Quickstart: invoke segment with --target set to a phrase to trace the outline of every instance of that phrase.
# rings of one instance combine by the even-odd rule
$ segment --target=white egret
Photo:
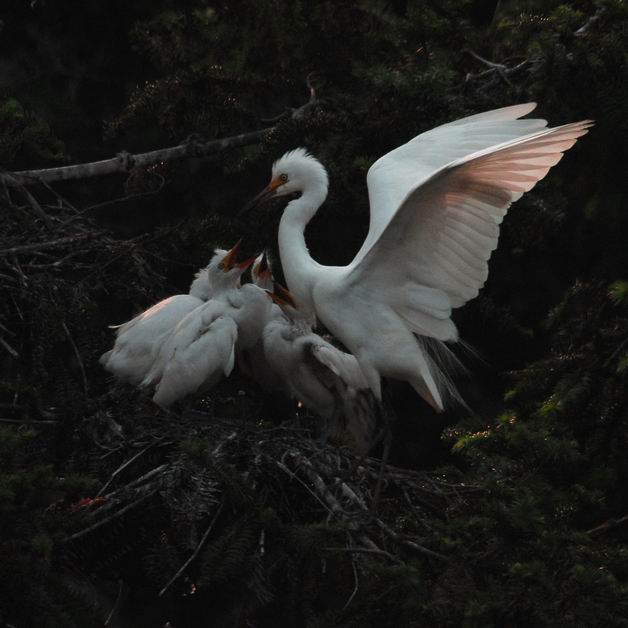
[[[266,324],[263,334],[263,344],[266,360],[269,366],[280,378],[287,395],[302,403],[325,421],[324,438],[331,436],[342,438],[349,436],[353,449],[360,453],[366,453],[372,445],[377,414],[373,396],[355,357],[340,350],[311,330],[316,320],[313,312],[300,307],[290,292],[276,284],[276,290],[272,295],[273,300],[281,309],[284,315],[272,317]]]
[[[255,285],[249,284],[239,287],[239,279],[244,270],[253,263],[252,259],[232,267],[221,266],[209,269],[213,290],[213,298],[191,311],[159,339],[159,348],[152,367],[141,384],[147,387],[156,387],[153,399],[158,405],[165,407],[193,393],[205,390],[216,384],[224,375],[228,376],[232,371],[237,353],[253,346],[260,337],[272,303],[266,292]]]
[[[510,205],[533,187],[593,123],[587,120],[549,129],[545,120],[518,119],[534,110],[534,102],[477,114],[436,128],[418,136],[377,160],[368,171],[367,182],[370,205],[370,227],[365,241],[350,265],[342,267],[323,266],[310,257],[303,231],[327,196],[328,178],[325,168],[302,148],[287,153],[273,165],[271,183],[250,205],[278,196],[300,192],[300,197],[288,203],[280,221],[278,236],[281,262],[289,289],[355,355],[374,395],[381,401],[381,376],[407,381],[434,408],[442,411],[450,382],[414,335],[440,341],[456,341],[459,335],[451,318],[452,308],[460,307],[477,295],[487,278],[489,257],[497,245],[500,224]]]
[[[99,360],[103,367],[119,379],[138,386],[145,378],[153,364],[157,340],[166,332],[179,322],[184,316],[211,298],[213,291],[210,278],[220,266],[230,270],[235,265],[240,241],[230,251],[215,249],[214,254],[207,268],[200,270],[191,284],[189,294],[175,295],[161,301],[124,324],[111,327],[117,330],[113,349],[103,354]]]

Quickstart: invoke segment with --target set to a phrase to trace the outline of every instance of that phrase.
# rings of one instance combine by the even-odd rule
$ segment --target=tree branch
[[[128,172],[134,168],[142,168],[162,162],[168,162],[193,157],[205,157],[225,150],[259,143],[277,127],[272,126],[263,129],[207,142],[187,141],[175,146],[133,155],[124,151],[113,158],[87,163],[44,169],[20,171],[11,173],[1,173],[0,178],[9,186],[13,187],[41,183],[73,180],[124,172]],[[303,105],[290,111],[289,117],[296,120],[303,118],[321,102],[317,97],[311,81],[312,75],[308,75],[306,83],[309,93],[309,100]],[[34,208],[43,220],[46,215]],[[273,120],[283,119],[283,114]]]
[[[41,249],[70,244],[83,240],[96,238],[101,233],[94,232],[89,233],[55,239],[44,242],[22,245],[0,250],[0,257],[24,252],[40,250]]]
[[[198,555],[205,543],[213,527],[221,513],[224,505],[224,502],[219,506],[203,536],[192,554],[184,563],[177,572],[162,589],[159,594],[159,598],[163,596],[170,586],[174,583],[190,564]]]
[[[16,181],[23,185],[80,179],[123,172],[127,172],[132,168],[149,166],[161,162],[178,160],[192,156],[197,157],[204,157],[231,148],[244,146],[261,142],[264,136],[275,128],[270,127],[265,129],[202,143],[195,143],[193,153],[191,153],[189,143],[183,143],[175,146],[133,155],[126,153],[109,159],[88,163],[45,169],[20,171],[11,173],[10,177],[2,175],[9,186],[14,186]]]

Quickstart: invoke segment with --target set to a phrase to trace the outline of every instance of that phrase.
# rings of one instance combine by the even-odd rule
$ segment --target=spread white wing
[[[450,318],[452,307],[459,307],[477,295],[488,275],[488,259],[497,245],[500,224],[510,205],[533,187],[592,124],[589,120],[546,130],[545,121],[514,119],[531,111],[534,105],[519,105],[474,116],[440,127],[422,135],[378,160],[369,171],[367,180],[371,205],[371,225],[366,241],[348,268],[344,280],[346,289],[367,290],[371,298],[392,307],[413,332],[441,340],[457,339],[456,329]]]
[[[362,257],[379,237],[395,214],[408,194],[422,184],[439,169],[456,160],[488,147],[536,132],[547,127],[547,121],[542,119],[518,119],[534,110],[536,103],[525,103],[474,115],[445,124],[423,133],[378,159],[369,170],[367,176],[370,210],[370,223],[367,237],[355,260]]]

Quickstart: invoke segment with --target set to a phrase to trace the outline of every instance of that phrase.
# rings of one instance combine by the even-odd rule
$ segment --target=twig
[[[133,508],[157,493],[158,491],[154,490],[149,493],[139,498],[108,517],[76,533],[72,534],[69,538],[69,540],[73,541],[77,540],[112,521],[113,520],[121,516]]]
[[[381,528],[384,533],[397,543],[413,549],[418,552],[428,556],[442,560],[448,560],[446,556],[424,547],[412,541],[405,539],[398,534],[376,517],[374,517],[375,523]]]
[[[628,515],[618,518],[611,518],[599,525],[594,528],[587,530],[585,534],[594,535],[599,534],[610,530],[614,528],[624,524],[628,522]]]
[[[162,162],[168,162],[193,157],[205,157],[228,149],[260,143],[264,138],[275,130],[276,125],[259,130],[211,141],[194,143],[194,151],[190,150],[190,141],[175,146],[137,154],[122,153],[112,158],[94,162],[46,169],[19,171],[0,175],[8,185],[29,185],[44,182],[66,181],[129,171],[133,168],[142,168]],[[291,112],[291,118],[296,119],[303,118],[310,109],[319,103],[311,84],[311,75],[308,75],[307,84],[310,94],[308,102]]]
[[[332,512],[326,503],[300,478],[288,468],[285,464],[278,460],[270,459],[283,471],[302,485],[331,515]]]
[[[51,219],[44,211],[39,203],[35,198],[24,186],[18,177],[4,171],[0,171],[0,174],[5,182],[14,187],[18,188],[24,195],[35,213],[39,216],[49,230],[54,227]],[[11,201],[7,193],[8,200]]]
[[[7,181],[10,186],[15,180],[24,185],[35,184],[41,181],[51,182],[81,179],[97,176],[103,176],[115,173],[127,172],[130,166],[134,168],[141,168],[165,161],[173,161],[190,157],[189,143],[184,143],[172,147],[131,155],[117,156],[113,158],[88,163],[45,169],[20,171],[11,173],[12,177]],[[207,156],[231,148],[240,147],[261,142],[265,135],[272,131],[274,127],[268,128],[195,145],[194,157]]]
[[[193,553],[184,563],[174,576],[170,580],[160,592],[158,597],[162,597],[168,589],[179,577],[185,570],[193,560],[197,557],[222,511],[225,502],[222,502],[216,512],[204,534]]]
[[[38,243],[27,244],[0,250],[0,256],[7,256],[24,252],[41,250],[42,249],[65,245],[88,239],[93,239],[103,234],[96,232],[90,232],[92,233],[81,234],[73,236],[65,237]]]
[[[356,561],[352,558],[351,562],[353,571],[354,579],[354,588],[352,592],[344,606],[342,610],[346,610],[354,598],[358,591],[359,587],[359,579],[356,566]]]
[[[15,358],[19,357],[19,353],[14,349],[12,348],[10,344],[1,337],[0,338],[0,345],[1,345]]]
[[[358,553],[376,555],[384,557],[398,564],[402,562],[398,558],[386,551],[379,549],[355,547],[324,547],[322,551],[337,552]]]
[[[118,475],[125,469],[144,454],[148,450],[156,444],[153,442],[148,445],[134,455],[114,471],[107,482],[101,488],[96,495],[96,497],[101,496],[105,490]]]
[[[0,418],[0,423],[13,424],[21,424],[28,425],[32,424],[37,425],[44,424],[48,424],[53,425],[58,423],[54,420],[24,420],[12,419]]]
[[[514,86],[512,82],[509,78],[509,76],[518,72],[524,68],[529,64],[533,62],[528,59],[525,59],[513,67],[509,67],[502,63],[497,63],[486,59],[477,53],[471,50],[466,51],[477,60],[486,65],[489,69],[478,74],[468,73],[466,77],[466,82],[472,81],[495,73],[510,86]]]
[[[590,29],[601,17],[605,11],[605,7],[601,7],[597,9],[594,15],[590,16],[583,26],[576,30],[573,34],[577,37],[583,37],[587,35]]]
[[[64,321],[63,320],[62,325],[67,337],[70,342],[78,362],[81,371],[84,394],[87,399],[88,393],[87,379],[85,370],[83,362],[79,351],[77,346]]]
[[[80,211],[81,215],[86,212],[128,201],[139,198],[159,194],[163,187],[163,182],[158,189],[134,194],[127,195],[106,201],[92,205],[86,207]]]
[[[115,603],[110,612],[105,622],[104,621],[104,626],[108,626],[119,610],[125,593],[126,593],[126,588],[123,579],[119,579],[119,588],[118,595],[116,599]]]

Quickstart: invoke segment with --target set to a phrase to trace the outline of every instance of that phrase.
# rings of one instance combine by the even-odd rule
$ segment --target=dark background
[[[490,491],[481,506],[437,531],[439,548],[452,543],[460,564],[448,571],[426,564],[413,574],[370,571],[363,576],[375,589],[391,585],[400,597],[358,599],[353,613],[340,613],[332,595],[308,602],[274,592],[277,608],[290,609],[270,620],[262,611],[250,612],[248,625],[448,625],[457,626],[626,625],[626,551],[622,519],[627,513],[627,399],[628,215],[626,211],[628,7],[621,0],[567,1],[508,0],[309,2],[270,0],[156,2],[7,0],[0,10],[0,164],[6,172],[79,163],[176,145],[193,134],[202,142],[274,126],[260,143],[126,173],[28,188],[55,220],[53,233],[46,232],[24,192],[12,191],[3,201],[1,249],[92,231],[98,234],[85,245],[0,257],[0,335],[12,350],[0,348],[0,498],[0,625],[74,625],[99,615],[75,593],[80,611],[67,603],[67,592],[54,577],[67,567],[59,557],[71,521],[66,509],[117,468],[111,459],[94,463],[94,443],[109,418],[130,432],[159,415],[143,397],[108,380],[96,360],[113,342],[106,325],[121,322],[165,296],[186,290],[194,270],[205,264],[215,244],[230,246],[244,234],[244,252],[275,251],[280,205],[245,224],[234,219],[235,212],[266,183],[273,160],[292,147],[305,146],[324,163],[330,174],[330,197],[306,231],[310,252],[320,263],[347,264],[359,247],[369,222],[365,175],[373,160],[421,132],[465,115],[529,100],[539,102],[534,114],[556,125],[591,117],[597,122],[547,177],[509,210],[484,291],[454,316],[462,338],[474,348],[460,353],[471,374],[458,382],[472,413],[457,408],[437,417],[404,385],[389,384],[397,415],[392,463],[430,472],[446,465]],[[256,420],[279,421],[293,411],[265,400],[255,384],[236,377],[196,406],[205,409],[246,390]],[[105,571],[92,555],[82,567],[108,591],[121,577],[133,591],[148,577],[143,569]],[[295,119],[288,114],[309,99],[308,79],[320,102]],[[386,615],[394,606],[397,624],[374,619],[374,608]],[[175,613],[172,626],[203,624]],[[586,531],[611,520],[608,532],[586,536]],[[51,504],[62,504],[58,518],[46,519]],[[149,601],[129,601],[129,617]],[[142,625],[164,625],[163,614]],[[16,570],[26,584],[15,588]],[[487,564],[498,576],[487,580]],[[492,486],[497,477],[509,490]]]

